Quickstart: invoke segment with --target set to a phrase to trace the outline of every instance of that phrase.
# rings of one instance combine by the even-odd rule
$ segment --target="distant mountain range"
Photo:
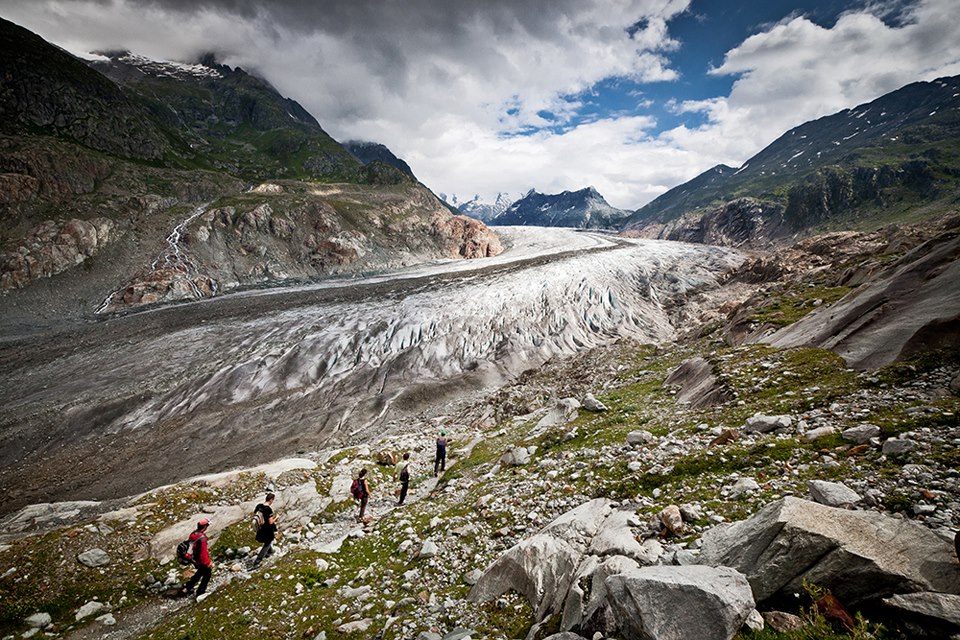
[[[954,202],[960,188],[960,76],[914,83],[862,105],[806,123],[788,131],[737,169],[720,165],[667,192],[632,214],[624,226],[629,233],[672,239],[729,244],[770,241],[816,230],[854,226],[872,226],[900,220],[904,216],[931,215]]]
[[[611,207],[593,186],[576,191],[565,191],[559,194],[542,194],[532,190],[501,213],[487,221],[494,225],[521,225],[603,229],[619,229],[631,212]]]
[[[490,222],[523,196],[523,194],[514,194],[502,192],[496,194],[493,203],[485,201],[478,195],[468,200],[461,200],[454,194],[439,193],[439,197],[457,210],[463,214],[484,222]]]

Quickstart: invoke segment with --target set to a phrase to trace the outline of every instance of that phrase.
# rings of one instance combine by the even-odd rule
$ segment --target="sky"
[[[960,74],[960,29],[957,0],[773,0],[736,2],[729,0],[155,0],[0,0],[0,14],[76,54],[117,48],[159,59],[189,62],[208,52],[267,80],[283,94],[299,101],[335,139],[380,141],[409,163],[419,179],[436,192],[493,201],[499,191],[519,196],[531,189],[547,194],[593,186],[614,206],[634,210],[663,192],[720,163],[737,167],[793,126],[871,100],[911,82]]]

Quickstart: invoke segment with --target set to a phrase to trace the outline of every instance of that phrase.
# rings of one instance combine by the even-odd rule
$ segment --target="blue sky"
[[[826,0],[726,2],[711,0],[272,0],[0,0],[0,13],[74,53],[121,48],[158,59],[190,61],[211,50],[224,62],[255,72],[308,109],[335,138],[382,141],[410,164],[419,178],[436,192],[493,200],[500,191],[518,196],[532,188],[548,194],[593,185],[615,206],[631,210],[719,163],[738,166],[793,126],[873,99],[911,82],[960,73],[960,29],[956,0]]]

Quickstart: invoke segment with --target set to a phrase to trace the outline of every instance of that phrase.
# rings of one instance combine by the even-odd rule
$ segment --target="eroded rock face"
[[[556,519],[536,535],[514,546],[485,570],[484,574],[470,592],[468,598],[472,602],[485,602],[496,598],[511,589],[523,595],[534,609],[536,619],[541,620],[551,613],[561,611],[566,595],[591,542],[612,510],[610,502],[604,499],[597,499],[586,503]]]
[[[871,282],[859,288],[827,309],[817,309],[793,324],[778,331],[765,341],[776,347],[815,346],[831,349],[839,354],[852,366],[859,369],[872,369],[929,349],[960,346],[960,261],[956,260],[960,247],[960,237],[954,229],[944,232],[909,253],[881,273]]]
[[[896,593],[935,591],[954,593],[960,590],[960,572],[949,545],[929,530],[908,520],[899,520],[873,512],[838,509],[795,498],[789,497],[768,505],[747,520],[710,529],[704,535],[700,562],[707,565],[732,567],[747,575],[758,603],[779,594],[788,595],[802,590],[803,580],[828,588],[843,602],[854,605]]]
[[[632,512],[614,509],[607,499],[594,499],[559,517],[534,536],[514,546],[487,568],[468,596],[469,601],[480,602],[489,601],[512,589],[525,596],[533,607],[538,623],[555,614],[560,617],[562,630],[569,630],[610,632],[620,628],[621,621],[613,614],[609,586],[609,577],[659,562],[664,549],[654,538],[641,543],[631,525]]]
[[[451,216],[423,187],[407,185],[378,188],[353,185],[313,191],[301,183],[265,184],[249,192],[258,198],[252,202],[197,210],[172,230],[158,257],[131,278],[130,282],[113,295],[103,311],[114,311],[130,306],[203,298],[244,286],[307,280],[335,274],[402,266],[440,258],[476,258],[493,256],[503,252],[498,237],[481,222],[461,216]]]
[[[80,264],[100,251],[116,238],[116,223],[106,218],[95,218],[90,220],[71,219],[65,222],[47,221],[33,227],[25,238],[11,246],[0,254],[0,289],[20,288],[37,278],[52,276]]]
[[[713,372],[713,368],[707,360],[699,356],[686,361],[672,371],[665,381],[665,385],[675,385],[677,389],[677,401],[693,408],[701,408],[721,403],[732,398],[731,392],[719,382]]]
[[[755,607],[750,585],[745,576],[735,570],[725,567],[685,566],[658,566],[636,569],[609,577],[605,584],[620,633],[627,640],[680,640],[684,638],[696,638],[700,640],[731,640]]]

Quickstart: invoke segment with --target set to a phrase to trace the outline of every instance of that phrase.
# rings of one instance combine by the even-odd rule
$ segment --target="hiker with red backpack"
[[[257,557],[251,567],[251,569],[256,569],[266,557],[273,554],[272,546],[277,533],[277,528],[276,526],[277,518],[272,509],[272,504],[275,498],[275,494],[271,492],[266,494],[264,503],[258,504],[254,512],[255,534],[255,539],[263,545]]]
[[[367,473],[367,468],[362,468],[357,477],[353,482],[351,486],[351,493],[356,501],[359,503],[359,511],[355,518],[358,523],[363,523],[365,510],[369,497],[369,488],[366,477]]]
[[[209,555],[208,540],[206,533],[209,523],[209,519],[201,519],[197,524],[197,528],[189,537],[191,553],[188,557],[196,569],[195,573],[181,590],[180,594],[186,596],[193,595],[195,585],[197,597],[204,594],[212,574],[212,562]]]

